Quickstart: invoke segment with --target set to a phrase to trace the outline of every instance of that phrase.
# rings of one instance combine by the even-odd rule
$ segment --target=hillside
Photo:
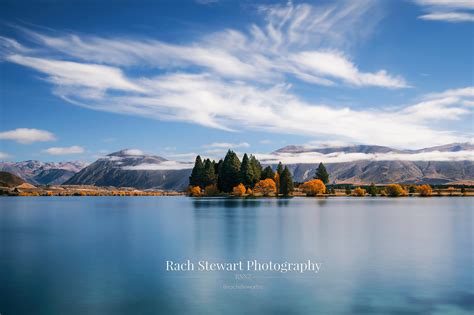
[[[24,183],[25,181],[19,177],[15,175],[8,172],[0,171],[0,187],[15,187],[20,185]]]
[[[65,184],[70,185],[94,185],[101,186],[134,187],[143,189],[184,190],[187,186],[190,172],[189,165],[182,163],[182,164],[170,161],[158,156],[139,154],[131,154],[130,150],[121,150],[98,160],[85,168],[66,181]],[[170,167],[181,168],[183,169],[170,169]]]

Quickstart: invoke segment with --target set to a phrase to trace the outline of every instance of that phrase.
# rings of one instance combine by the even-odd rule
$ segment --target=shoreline
[[[334,189],[333,193],[327,194],[319,194],[309,196],[299,189],[295,189],[290,195],[286,196],[273,193],[265,195],[261,193],[246,194],[236,195],[232,193],[227,193],[207,194],[203,193],[197,196],[190,196],[189,192],[153,189],[139,189],[132,187],[97,186],[89,185],[75,185],[27,186],[20,185],[15,187],[0,187],[0,196],[11,197],[43,197],[52,196],[65,197],[92,196],[129,197],[152,196],[156,197],[179,196],[187,196],[198,199],[203,198],[255,199],[264,198],[273,198],[286,199],[296,197],[325,199],[332,198],[348,197],[357,198],[364,198],[368,197],[375,198],[407,198],[414,197],[418,198],[441,197],[474,197],[474,186],[469,186],[464,188],[449,186],[438,186],[434,188],[429,196],[423,196],[418,192],[410,192],[406,191],[406,194],[396,196],[384,195],[379,193],[372,195],[366,192],[362,195],[355,194],[352,189],[349,195],[346,190],[341,188]]]

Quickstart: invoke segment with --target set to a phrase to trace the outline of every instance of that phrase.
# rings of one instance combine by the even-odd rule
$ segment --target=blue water
[[[473,198],[401,198],[397,199],[337,198],[322,200],[305,198],[244,200],[222,199],[195,199],[184,197],[33,197],[29,198],[0,198],[0,311],[1,315],[42,314],[353,314],[474,314],[473,261]],[[235,275],[243,272],[165,272],[166,260],[183,261],[187,259],[227,262],[253,260],[283,262],[298,262],[310,259],[323,264],[319,273],[282,273],[266,272],[250,273],[250,279],[236,279]]]

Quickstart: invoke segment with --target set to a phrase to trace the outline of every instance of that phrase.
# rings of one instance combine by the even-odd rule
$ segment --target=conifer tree
[[[231,150],[229,150],[226,155],[222,164],[219,171],[218,182],[218,188],[222,191],[228,193],[233,191],[233,187],[237,186],[240,182],[240,168],[241,164],[239,159],[237,155]]]
[[[209,159],[206,159],[204,163],[204,167],[203,186],[205,187],[209,185],[215,185],[216,183],[217,178],[215,172],[215,163]]]
[[[261,180],[267,179],[268,178],[273,179],[275,178],[275,174],[272,169],[271,166],[267,166],[262,172],[261,176]]]
[[[284,196],[288,196],[293,190],[293,180],[292,175],[287,166],[285,166],[285,167],[281,174],[280,179],[280,193]]]
[[[249,187],[253,185],[255,176],[254,172],[254,168],[252,166],[247,154],[245,153],[243,157],[243,158],[240,169],[240,178],[242,183],[247,187]]]
[[[284,169],[282,164],[281,161],[280,161],[278,165],[276,170],[279,175],[281,176],[282,173]]]
[[[260,163],[256,158],[255,156],[251,155],[250,160],[251,167],[253,168],[254,177],[252,183],[252,187],[261,179],[262,171],[262,167]]]
[[[321,162],[318,167],[315,174],[314,179],[319,179],[325,184],[327,184],[329,181],[329,175],[325,167],[322,162]]]
[[[216,177],[217,176],[219,175],[219,171],[222,165],[223,161],[221,158],[218,162],[219,163],[214,163]]]
[[[193,168],[189,181],[190,186],[197,186],[204,187],[203,183],[204,175],[204,166],[200,156],[198,155],[196,158],[194,167]]]

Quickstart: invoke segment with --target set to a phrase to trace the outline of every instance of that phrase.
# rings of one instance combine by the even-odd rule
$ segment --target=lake
[[[42,314],[354,314],[470,314],[474,313],[473,260],[473,198],[342,198],[321,199],[311,198],[242,200],[238,199],[196,199],[184,197],[13,197],[0,199],[0,311],[1,315]],[[253,260],[280,262],[303,262],[309,260],[321,263],[321,271],[300,273],[258,272],[166,272],[166,261],[184,262],[188,259],[193,261],[228,262]]]

